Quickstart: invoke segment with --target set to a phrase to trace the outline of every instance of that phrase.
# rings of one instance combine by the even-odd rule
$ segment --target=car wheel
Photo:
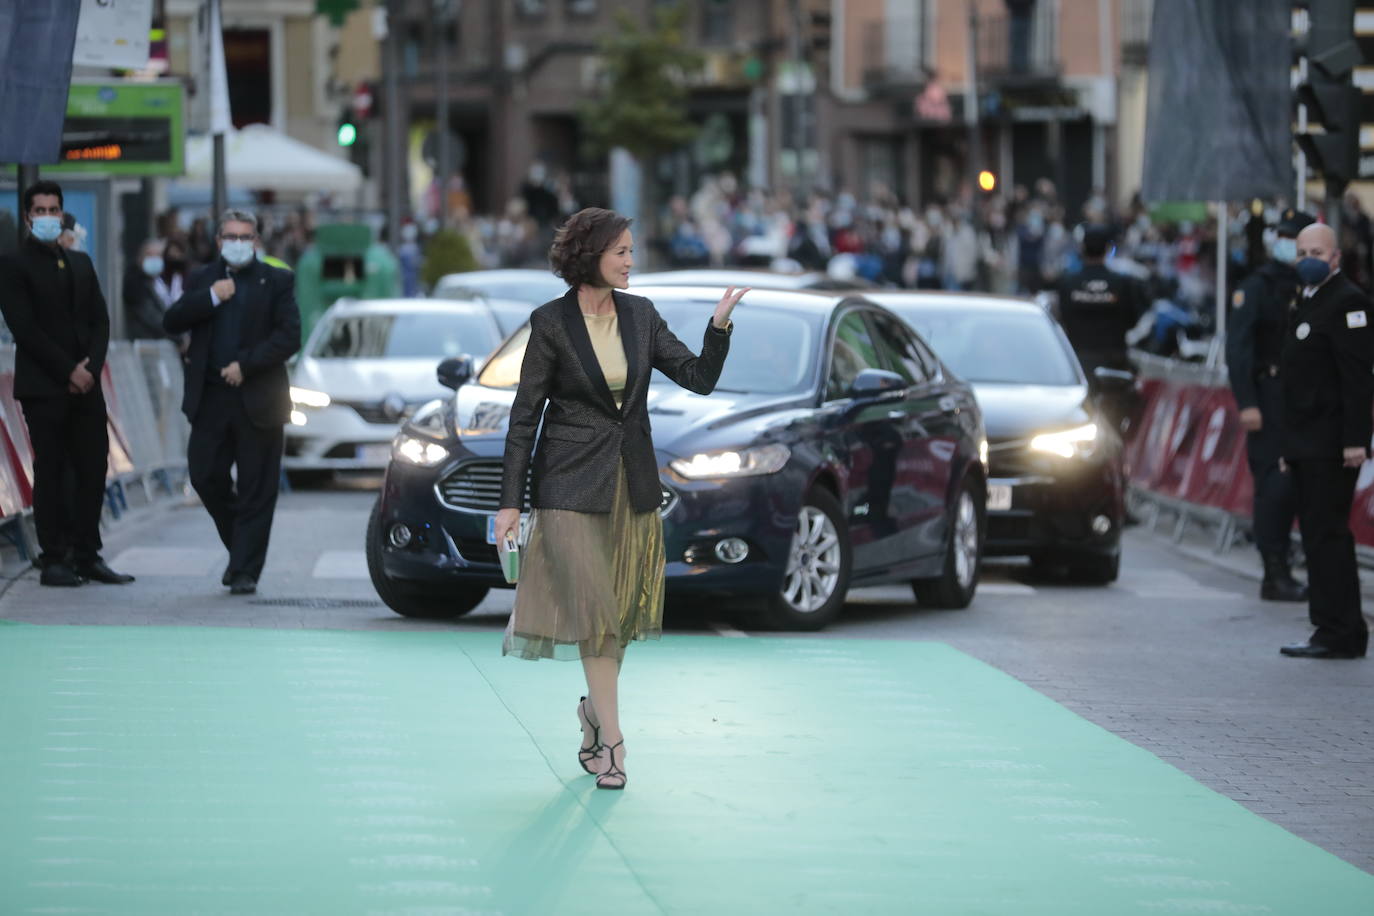
[[[289,483],[293,488],[302,489],[320,487],[332,482],[334,474],[329,470],[286,470],[286,476]]]
[[[458,618],[475,608],[486,596],[489,589],[483,586],[456,586],[441,593],[407,586],[386,575],[382,561],[383,535],[381,528],[381,498],[375,502],[370,515],[366,535],[366,556],[369,574],[377,594],[390,609],[403,616],[420,619],[443,620]]]
[[[985,519],[981,489],[975,480],[966,478],[961,485],[951,520],[949,539],[941,575],[934,578],[912,580],[913,591],[919,604],[926,607],[950,609],[965,609],[974,598],[981,566]]]
[[[848,531],[839,502],[827,490],[817,488],[809,492],[800,509],[787,560],[787,565],[778,593],[767,599],[760,622],[769,629],[810,631],[819,630],[835,619],[841,609],[847,592],[851,570],[851,548]]]

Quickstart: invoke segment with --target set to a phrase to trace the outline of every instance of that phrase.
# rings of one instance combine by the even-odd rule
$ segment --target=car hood
[[[1024,438],[1037,434],[1078,426],[1091,421],[1086,405],[1087,389],[1084,385],[1046,386],[974,383],[975,394],[981,408],[988,440],[995,442]]]
[[[436,376],[437,358],[427,357],[414,359],[353,359],[321,360],[306,358],[299,361],[291,372],[291,384],[325,392],[334,400],[353,401],[380,401],[391,393],[398,393],[408,402],[444,397],[448,392],[438,381]]]
[[[765,395],[718,391],[709,396],[698,395],[667,384],[651,386],[648,396],[648,410],[656,452],[671,457],[688,456],[700,451],[748,444],[761,437],[783,436],[788,427],[811,415],[808,397],[796,395]],[[504,438],[514,391],[464,384],[455,395],[456,422],[463,439]]]

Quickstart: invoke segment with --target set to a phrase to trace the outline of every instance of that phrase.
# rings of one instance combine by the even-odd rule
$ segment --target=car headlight
[[[1098,436],[1098,428],[1096,424],[1091,423],[1072,429],[1037,435],[1031,439],[1030,446],[1032,450],[1050,453],[1064,458],[1087,457],[1094,452]]]
[[[403,433],[397,436],[393,442],[392,454],[394,459],[422,467],[434,466],[448,457],[449,451],[439,443],[407,435]]]
[[[321,408],[328,407],[331,403],[331,398],[327,393],[309,389],[290,386],[290,396],[293,404],[314,408]]]
[[[682,477],[691,480],[756,476],[774,473],[781,469],[790,458],[790,448],[780,444],[769,444],[736,450],[726,450],[697,454],[690,459],[676,459],[669,464],[670,468]]]

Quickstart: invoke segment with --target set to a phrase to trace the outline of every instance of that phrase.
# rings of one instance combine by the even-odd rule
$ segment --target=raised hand
[[[737,291],[735,287],[729,287],[716,307],[712,319],[713,325],[718,328],[724,328],[730,320],[730,315],[741,299],[751,288],[742,288]]]

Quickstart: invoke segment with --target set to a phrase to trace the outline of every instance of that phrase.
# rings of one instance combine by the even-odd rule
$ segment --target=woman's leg
[[[603,744],[612,744],[623,739],[618,714],[618,677],[621,660],[607,656],[587,656],[582,659],[588,690],[587,714],[592,725],[600,728],[600,739]]]

